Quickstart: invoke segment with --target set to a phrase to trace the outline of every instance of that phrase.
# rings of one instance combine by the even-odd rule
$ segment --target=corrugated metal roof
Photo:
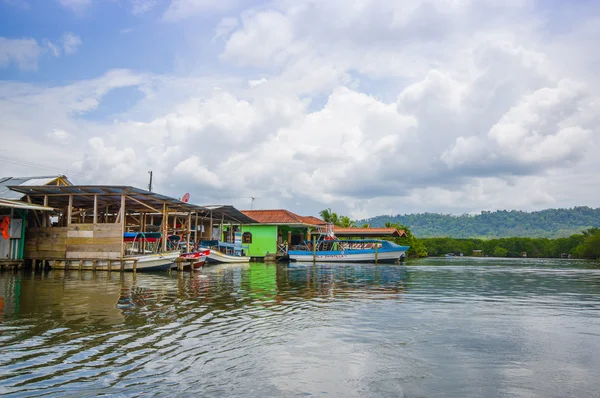
[[[4,199],[0,198],[0,208],[8,208],[25,209],[29,210],[48,211],[54,211],[54,209],[50,207],[43,206],[24,202],[17,200],[12,200]]]
[[[234,207],[230,205],[206,205],[205,208],[210,210],[214,219],[219,220],[223,218],[224,221],[237,223],[244,224],[252,224],[257,223],[257,221],[243,213],[243,212]]]
[[[23,177],[4,177],[0,178],[0,198],[18,200],[24,197],[23,193],[16,192],[8,188],[10,186],[40,186],[49,184],[60,178],[64,179],[68,182],[65,176],[61,175],[56,175],[54,176],[45,176]]]
[[[166,204],[171,212],[180,210],[186,212],[208,212],[206,208],[188,203],[163,195],[138,188],[127,186],[89,185],[70,185],[66,186],[54,185],[46,185],[42,186],[9,186],[15,191],[19,192],[23,195],[29,195],[34,202],[39,202],[43,199],[44,195],[49,195],[49,204],[57,208],[68,205],[69,195],[73,195],[73,207],[84,208],[93,206],[94,194],[98,195],[100,201],[98,206],[113,205],[120,206],[121,195],[126,195],[127,199],[127,208],[133,210],[142,210],[148,212],[148,206],[158,212],[162,212],[162,205]]]

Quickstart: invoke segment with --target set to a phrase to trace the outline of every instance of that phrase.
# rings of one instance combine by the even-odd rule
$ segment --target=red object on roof
[[[190,198],[190,194],[189,193],[185,193],[183,196],[182,201],[183,202],[187,203],[188,202]]]

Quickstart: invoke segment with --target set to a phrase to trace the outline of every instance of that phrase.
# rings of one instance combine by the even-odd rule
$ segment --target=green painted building
[[[247,216],[257,221],[256,224],[241,225],[242,237],[242,245],[248,247],[247,256],[263,258],[262,257],[283,255],[287,253],[287,248],[292,246],[301,244],[303,241],[311,239],[311,234],[323,221],[315,217],[306,217],[297,215],[287,210],[280,209],[276,210],[255,210],[241,211]]]

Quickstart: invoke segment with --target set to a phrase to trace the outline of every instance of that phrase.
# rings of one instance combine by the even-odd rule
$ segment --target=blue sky
[[[469,0],[257,1],[223,0],[0,0],[0,132],[3,142],[0,161],[1,175],[32,175],[63,171],[75,182],[146,186],[147,170],[154,170],[156,189],[175,197],[189,191],[197,204],[228,202],[245,209],[251,196],[257,197],[253,208],[285,208],[304,214],[316,214],[325,207],[358,218],[376,215],[430,211],[458,213],[500,209],[535,209],[581,205],[600,206],[598,144],[599,93],[597,39],[600,35],[600,1]]]

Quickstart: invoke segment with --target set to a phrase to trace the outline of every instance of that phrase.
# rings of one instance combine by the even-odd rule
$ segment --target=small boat
[[[54,269],[108,270],[122,271],[168,271],[176,260],[181,254],[180,250],[161,251],[162,235],[160,232],[125,232],[123,236],[123,240],[125,247],[125,255],[122,257],[89,259],[91,258],[80,259],[76,258],[63,260],[55,260],[49,261],[50,267]]]
[[[248,256],[245,256],[244,247],[239,245],[213,240],[211,241],[202,241],[200,249],[203,250],[209,250],[210,252],[207,258],[207,262],[212,263],[248,263],[252,259]]]
[[[304,262],[344,262],[348,263],[361,262],[375,263],[384,262],[393,263],[402,260],[405,256],[409,246],[401,246],[389,241],[372,239],[354,240],[340,240],[335,237],[333,233],[333,226],[330,225],[319,228],[320,236],[315,242],[307,242],[288,251],[288,254],[291,261]]]
[[[190,270],[190,265],[193,270],[202,268],[207,258],[210,253],[210,250],[203,250],[187,253],[181,254],[179,258],[183,260],[183,270],[188,271]],[[177,269],[177,264],[173,264],[171,269]]]
[[[164,252],[151,254],[127,256],[120,259],[103,259],[91,260],[87,259],[81,260],[77,259],[57,260],[50,260],[49,264],[52,269],[70,269],[93,270],[108,270],[121,271],[121,266],[124,271],[139,271],[165,271],[169,270],[176,259],[180,256],[180,252]]]

